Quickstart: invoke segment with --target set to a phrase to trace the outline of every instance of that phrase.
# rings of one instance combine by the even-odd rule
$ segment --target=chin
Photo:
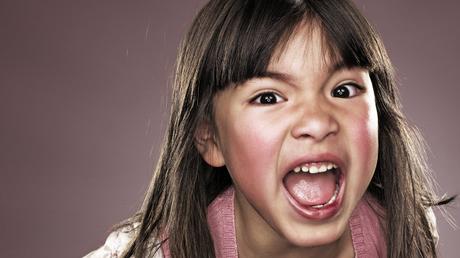
[[[346,237],[348,226],[348,220],[343,217],[337,217],[333,221],[325,222],[293,227],[285,234],[283,234],[285,238],[291,245],[299,247],[311,247],[329,245],[339,241],[344,237]],[[346,214],[340,214],[343,216]]]
[[[320,234],[311,235],[307,237],[302,237],[300,238],[296,237],[288,240],[291,245],[300,248],[309,248],[325,246],[332,245],[339,242],[343,235],[343,231],[341,234],[324,232],[324,234],[318,233]]]

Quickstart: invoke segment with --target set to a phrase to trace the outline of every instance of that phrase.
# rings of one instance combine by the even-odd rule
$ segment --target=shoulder
[[[380,205],[376,199],[369,194],[365,194],[355,210],[350,220],[350,227],[355,251],[363,251],[363,254],[373,250],[377,252],[377,257],[386,257],[386,245],[385,241],[386,221],[386,215],[387,211]],[[425,214],[430,230],[432,234],[436,245],[439,239],[437,228],[436,218],[432,208],[430,207],[425,210]]]
[[[385,224],[385,219],[386,213],[384,209],[371,195],[366,193],[358,204],[353,213],[349,224],[352,236],[353,245],[356,253],[356,257],[386,257]]]
[[[105,242],[102,246],[86,255],[82,258],[115,258],[122,257],[123,253],[127,250],[134,239],[138,228],[140,223],[132,223],[134,224],[127,225],[117,229],[109,234]],[[163,255],[159,252],[157,252],[154,258],[163,258]]]

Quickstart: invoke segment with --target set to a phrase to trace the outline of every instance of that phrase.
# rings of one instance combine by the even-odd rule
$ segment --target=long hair
[[[426,214],[429,207],[449,201],[438,201],[434,193],[424,152],[425,148],[422,139],[415,128],[409,125],[401,109],[392,66],[380,38],[368,22],[350,1],[340,0],[211,0],[198,14],[181,45],[178,56],[173,86],[169,123],[156,168],[141,210],[132,220],[141,222],[135,238],[125,256],[143,257],[153,255],[167,240],[172,257],[214,257],[215,253],[206,218],[207,207],[214,198],[232,183],[226,167],[214,168],[205,163],[194,145],[195,132],[202,121],[213,121],[213,95],[231,85],[237,85],[253,77],[263,75],[275,51],[286,43],[296,27],[302,22],[313,24],[320,29],[324,37],[324,42],[332,58],[339,59],[349,67],[362,67],[368,69],[374,89],[379,122],[379,149],[377,168],[368,190],[388,212],[382,216],[382,224],[386,233],[386,241],[389,257],[436,257],[435,237]]]

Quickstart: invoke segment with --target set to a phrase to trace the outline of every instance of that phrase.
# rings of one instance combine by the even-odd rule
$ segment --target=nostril
[[[335,119],[330,116],[324,116],[320,117],[316,116],[311,116],[300,120],[292,129],[292,136],[295,138],[312,138],[317,140],[321,140],[326,137],[337,132],[339,127],[338,123]]]

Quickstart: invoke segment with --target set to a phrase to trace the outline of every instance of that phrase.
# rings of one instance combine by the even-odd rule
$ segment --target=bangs
[[[251,78],[264,76],[271,60],[276,59],[298,30],[295,29],[299,27],[307,28],[307,33],[311,33],[315,29],[319,29],[323,43],[325,62],[332,65],[339,64],[346,67],[362,67],[371,71],[382,65],[381,50],[377,36],[370,25],[352,3],[343,0],[317,1],[306,0],[302,1],[268,1],[243,0],[239,1],[224,1],[219,11],[226,16],[218,17],[215,27],[203,57],[198,78],[198,85],[205,85],[212,88],[213,92],[221,90],[230,85],[237,85]],[[310,26],[299,26],[304,23]]]
[[[227,1],[221,6],[215,6],[215,11],[225,15],[215,26],[215,30],[208,44],[208,48],[205,53],[199,74],[198,85],[205,85],[212,88],[216,91],[221,90],[230,85],[240,83],[250,78],[263,75],[279,43],[287,40],[298,23],[303,19],[305,12],[303,3],[295,3],[291,1]]]

